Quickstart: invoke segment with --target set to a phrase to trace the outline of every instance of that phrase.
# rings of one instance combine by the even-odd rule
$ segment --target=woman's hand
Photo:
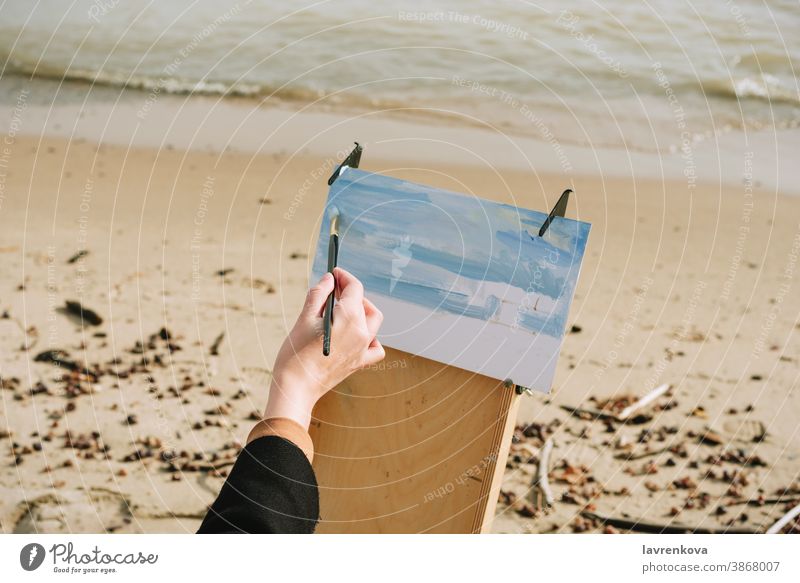
[[[337,300],[334,306],[330,356],[322,355],[323,310],[328,296],[334,288],[334,276],[328,273],[308,292],[304,307],[293,328],[280,348],[273,370],[273,379],[264,418],[282,417],[291,419],[308,429],[313,407],[323,395],[358,369],[377,363],[384,358],[385,352],[376,336],[384,316],[364,295],[363,285],[355,276],[338,267],[334,271],[336,282]]]

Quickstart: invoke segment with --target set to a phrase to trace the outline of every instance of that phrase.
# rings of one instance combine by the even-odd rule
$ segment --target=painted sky
[[[380,294],[438,311],[494,322],[560,338],[563,334],[590,227],[588,223],[567,219],[554,220],[544,238],[537,237],[547,213],[527,210],[349,168],[331,186],[313,268],[314,276],[320,276],[326,270],[328,234],[331,209],[335,204],[341,215],[339,264],[361,279],[368,293]]]

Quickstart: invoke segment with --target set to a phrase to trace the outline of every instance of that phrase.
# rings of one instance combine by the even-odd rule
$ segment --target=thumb
[[[334,290],[334,277],[330,272],[326,272],[316,285],[309,289],[301,315],[303,317],[311,319],[320,317],[326,301],[331,292]]]

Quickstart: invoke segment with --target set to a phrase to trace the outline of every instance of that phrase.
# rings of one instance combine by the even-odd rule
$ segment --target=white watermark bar
[[[0,536],[0,572],[3,581],[31,581],[99,579],[109,581],[178,580],[231,581],[259,579],[273,581],[408,581],[410,577],[430,581],[475,580],[514,581],[606,581],[665,580],[679,575],[682,581],[800,581],[799,539],[784,535],[492,535],[474,536],[452,535],[352,535],[348,536],[232,535],[23,535]]]

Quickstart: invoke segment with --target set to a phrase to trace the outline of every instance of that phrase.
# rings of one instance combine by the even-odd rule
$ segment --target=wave
[[[627,138],[638,133],[625,131],[643,122],[638,116],[608,116],[597,112],[595,106],[584,110],[579,102],[569,102],[566,110],[549,95],[522,97],[529,111],[534,112],[559,129],[557,138],[543,135],[540,127],[521,115],[519,108],[479,99],[465,100],[461,94],[444,89],[433,99],[428,95],[406,96],[402,99],[384,95],[373,96],[353,90],[329,91],[297,85],[183,78],[166,74],[158,75],[128,74],[121,71],[111,73],[75,67],[65,69],[51,63],[30,64],[22,60],[11,58],[6,61],[6,71],[14,75],[53,82],[106,87],[144,92],[149,94],[202,95],[262,101],[274,100],[302,106],[318,102],[324,108],[349,112],[379,112],[392,116],[441,125],[491,128],[506,134],[548,140],[557,148],[568,145],[618,148],[647,153],[662,151],[663,146]],[[773,76],[766,74],[758,77],[744,77],[734,81],[718,79],[701,84],[683,82],[681,86],[703,102],[711,95],[732,105],[713,108],[715,121],[710,119],[713,132],[718,127],[734,129],[771,127],[800,128],[800,99]],[[581,119],[597,130],[590,137],[570,122],[579,110]],[[652,109],[649,123],[663,123],[667,129],[675,129],[672,116],[662,119]],[[698,110],[701,117],[708,109],[687,98],[687,110]],[[625,110],[625,103],[617,103],[612,105],[618,113]],[[748,102],[752,105],[749,112],[743,105]],[[780,105],[780,113],[773,110]],[[630,80],[636,84],[636,76]]]
[[[323,99],[329,104],[403,109],[415,106],[408,99],[404,100],[364,95],[354,91],[340,92],[300,85],[262,82],[198,79],[160,74],[130,74],[126,72],[107,72],[72,67],[66,68],[40,61],[31,63],[6,55],[6,71],[20,75],[59,80],[70,80],[114,87],[124,87],[153,93],[215,95],[235,97],[263,98],[267,97],[290,101],[307,103]],[[692,88],[700,95],[729,99],[759,101],[766,103],[800,105],[800,91],[794,86],[769,73],[732,78],[717,77],[700,81]],[[643,91],[651,86],[649,78],[643,78]],[[421,103],[416,105],[425,106],[431,103]]]
[[[213,81],[202,79],[196,80],[171,76],[131,75],[123,73],[109,73],[75,68],[65,69],[41,64],[30,66],[12,59],[8,61],[7,71],[19,75],[61,81],[72,81],[141,90],[147,92],[183,95],[193,94],[244,97],[273,96],[292,101],[312,101],[326,96],[325,92],[296,87],[272,86],[255,83]]]
[[[767,73],[759,75],[723,80],[719,79],[702,82],[700,87],[708,95],[725,99],[752,100],[774,103],[780,103],[800,105],[800,93],[797,89],[788,87],[777,77]]]

